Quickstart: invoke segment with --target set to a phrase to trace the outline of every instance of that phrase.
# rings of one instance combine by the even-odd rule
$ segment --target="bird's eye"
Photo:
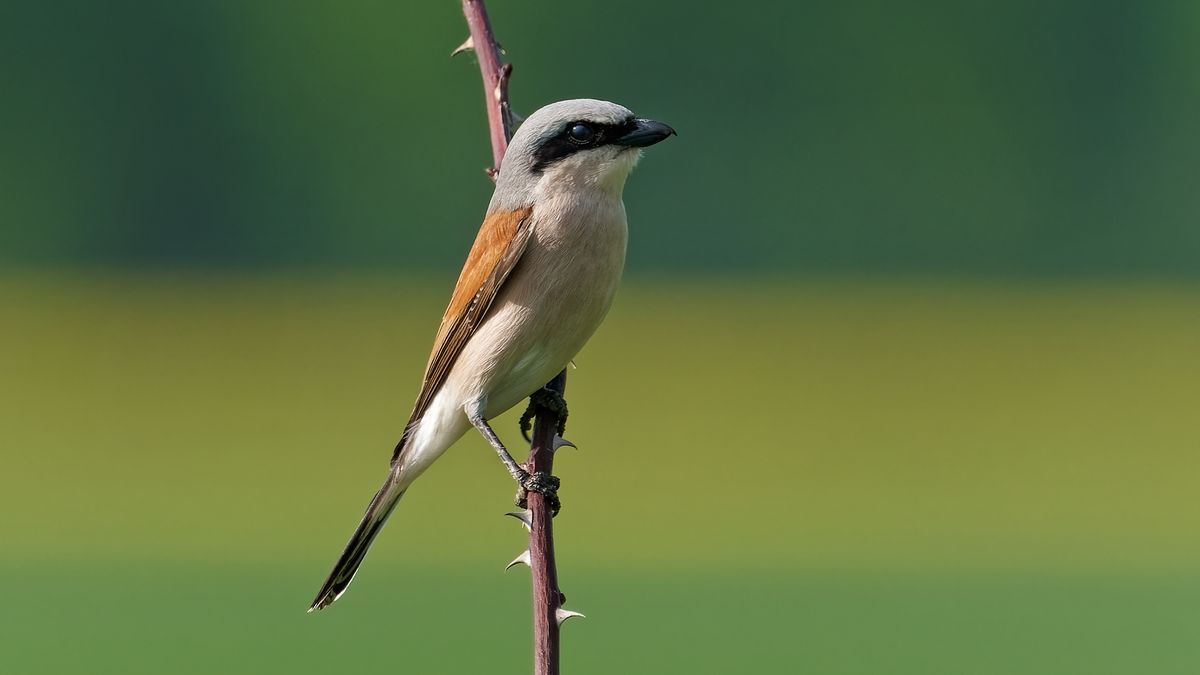
[[[570,127],[568,131],[568,136],[571,141],[580,144],[585,144],[591,142],[594,138],[596,134],[595,130],[589,125],[581,122],[577,122]]]

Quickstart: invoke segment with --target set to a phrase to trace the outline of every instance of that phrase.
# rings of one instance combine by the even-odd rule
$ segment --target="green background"
[[[935,0],[910,6],[860,0],[839,3],[509,2],[493,6],[496,28],[514,64],[513,105],[525,113],[554,100],[583,96],[611,99],[677,127],[680,138],[651,155],[627,194],[635,220],[631,268],[638,273],[987,273],[993,275],[1144,275],[1194,278],[1200,268],[1200,197],[1194,188],[1200,145],[1194,122],[1200,115],[1200,6],[1186,2],[992,2]],[[490,191],[479,170],[490,162],[480,88],[472,57],[447,58],[466,33],[457,2],[320,2],[211,0],[157,3],[114,0],[107,2],[6,2],[0,18],[3,153],[0,157],[0,261],[262,267],[288,265],[441,271],[461,258]]]
[[[512,96],[519,112],[572,95],[610,98],[675,126],[681,135],[651,149],[626,189],[632,230],[628,278],[610,318],[570,371],[571,437],[580,447],[559,456],[565,507],[555,525],[566,606],[589,615],[563,629],[566,673],[1192,674],[1200,668],[1200,439],[1195,412],[1200,386],[1200,198],[1193,185],[1200,158],[1200,11],[1191,3],[1052,2],[795,3],[493,2],[490,10],[516,70]],[[437,320],[490,192],[482,93],[472,56],[447,57],[466,34],[456,2],[114,2],[4,3],[0,17],[0,467],[0,571],[8,582],[0,618],[0,671],[16,673],[529,672],[528,572],[501,568],[523,548],[523,531],[509,518],[512,484],[482,440],[468,436],[409,493],[349,593],[326,613],[303,612],[379,481],[416,389]],[[511,413],[495,424],[506,442],[520,445]]]

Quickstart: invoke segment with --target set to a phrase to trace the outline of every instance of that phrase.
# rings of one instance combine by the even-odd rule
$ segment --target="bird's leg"
[[[544,495],[549,503],[552,513],[556,515],[560,507],[560,503],[557,497],[557,491],[560,482],[558,478],[542,471],[531,474],[519,465],[507,450],[483,416],[477,411],[468,411],[468,418],[494,449],[510,474],[520,487],[517,499],[518,506],[525,507],[525,497],[528,491],[533,491]]]
[[[529,479],[529,473],[522,468],[509,453],[490,426],[482,417],[471,418],[472,424],[476,427],[497,453],[501,461],[512,477],[520,484]]]
[[[561,438],[564,433],[568,412],[567,404],[562,394],[557,391],[544,387],[532,393],[529,399],[529,404],[526,410],[522,415],[519,422],[522,435],[526,442],[532,442],[530,435],[533,419],[540,410],[545,410],[555,415],[557,420],[557,435]]]

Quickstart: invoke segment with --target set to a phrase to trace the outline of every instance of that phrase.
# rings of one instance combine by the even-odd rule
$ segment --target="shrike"
[[[487,423],[541,388],[577,354],[605,317],[617,289],[626,255],[627,225],[622,193],[626,178],[641,156],[641,148],[658,143],[676,132],[664,123],[636,118],[630,110],[607,101],[579,99],[548,104],[528,117],[515,134],[502,163],[491,202],[443,316],[414,409],[393,454],[390,471],[309,610],[326,608],[347,589],[371,544],[402,495],[416,478],[473,426],[489,441],[514,479],[526,490],[545,491],[547,486],[516,463]]]

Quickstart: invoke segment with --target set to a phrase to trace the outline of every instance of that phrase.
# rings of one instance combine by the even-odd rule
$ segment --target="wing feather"
[[[409,421],[393,456],[393,462],[402,451],[414,422],[421,417],[444,382],[462,349],[481,323],[507,278],[520,259],[530,239],[532,207],[491,213],[485,219],[460,274],[450,301],[441,321],[419,394]]]

